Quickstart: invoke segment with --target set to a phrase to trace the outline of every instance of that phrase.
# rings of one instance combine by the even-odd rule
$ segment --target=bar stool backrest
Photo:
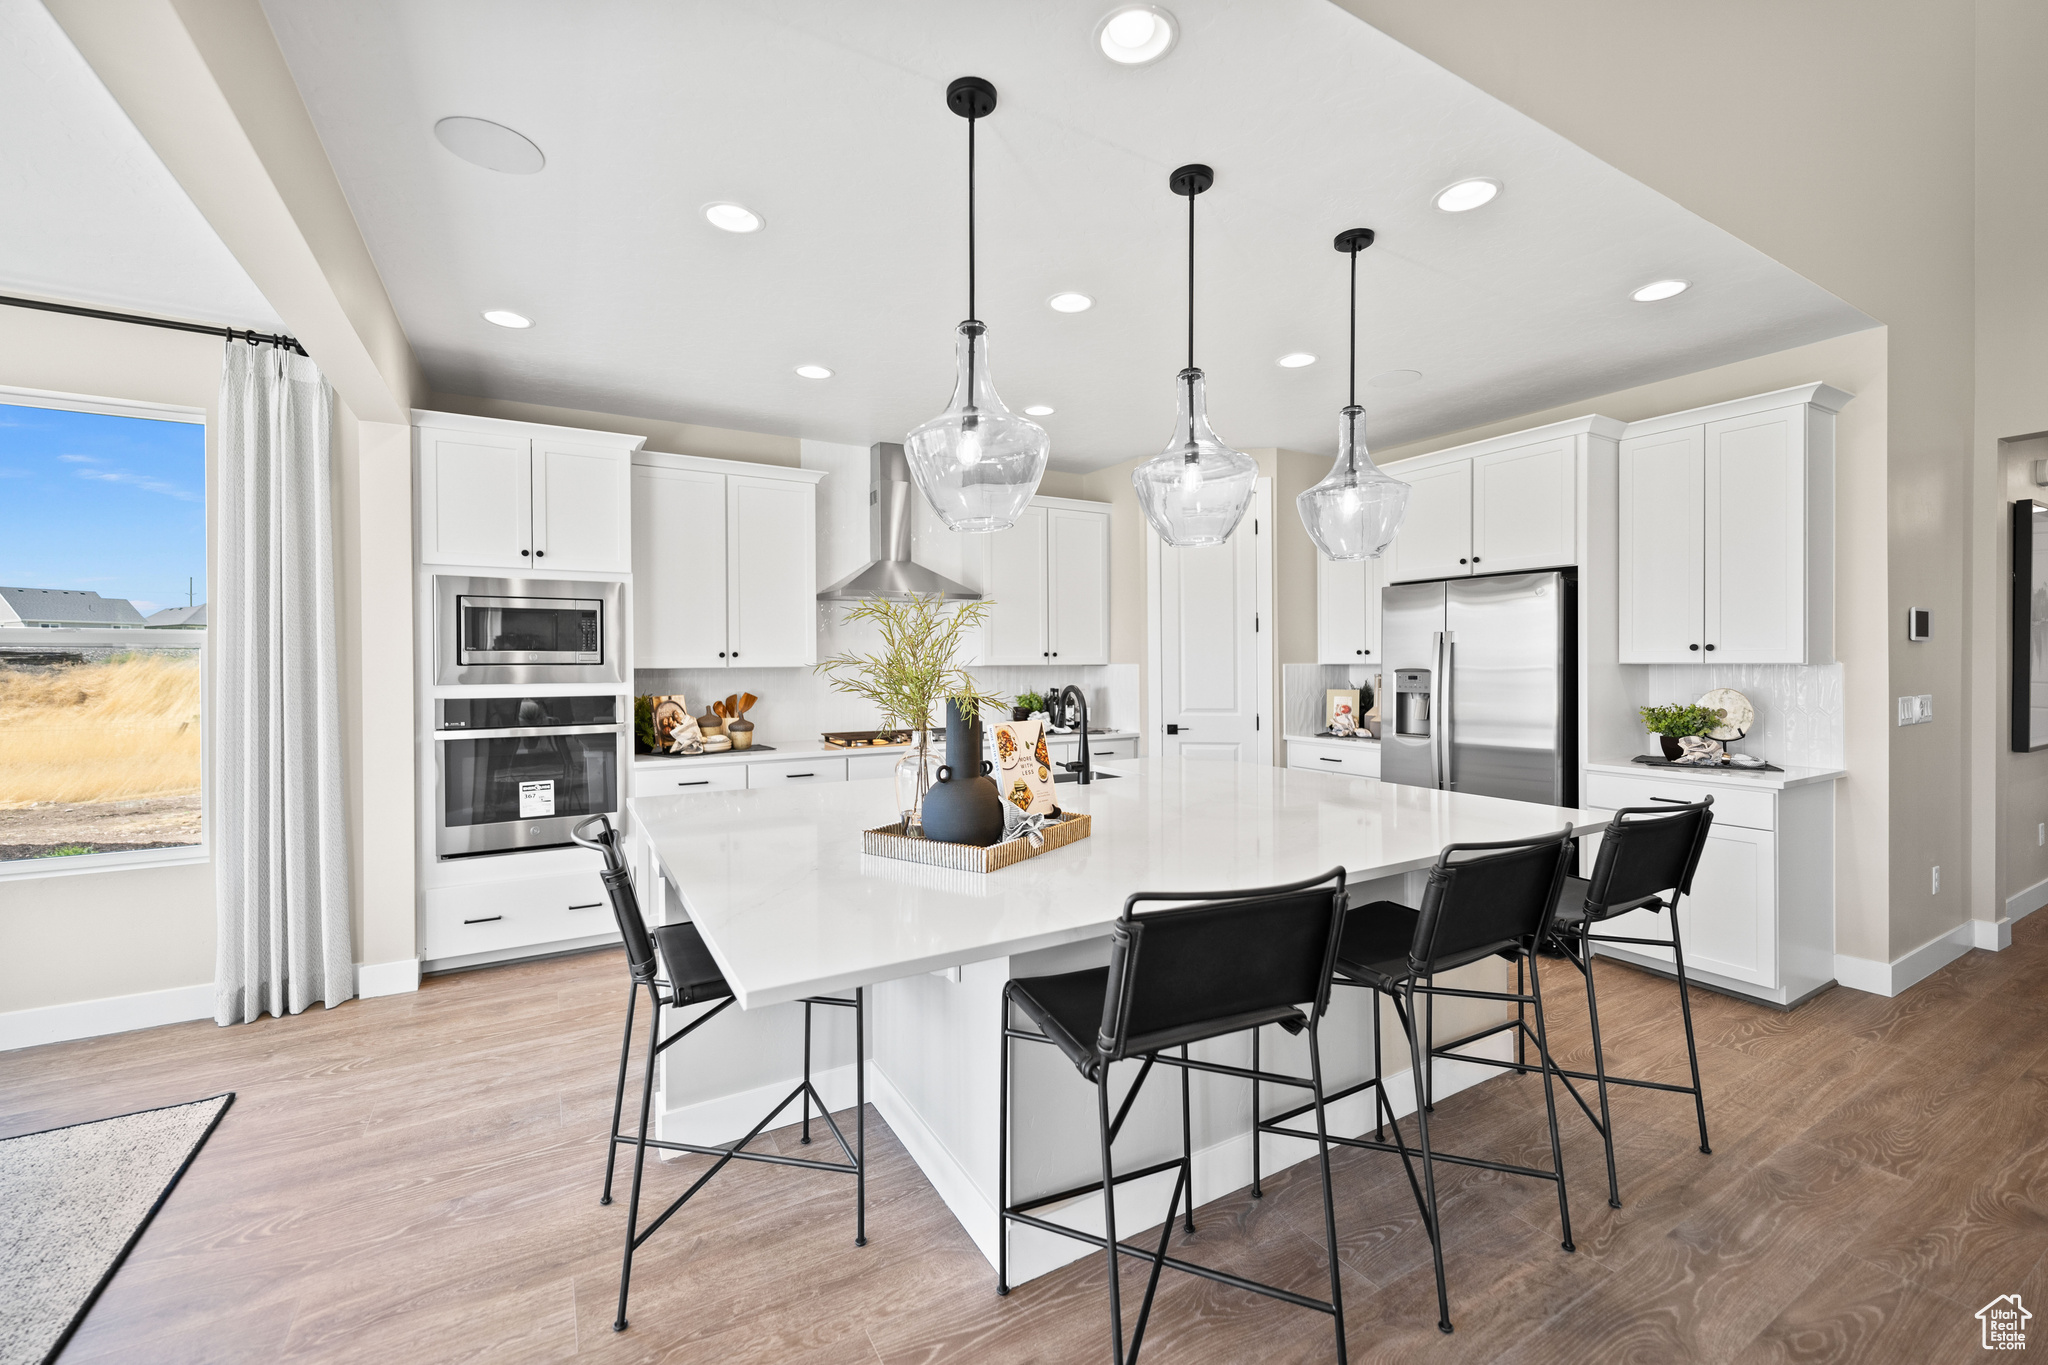
[[[575,826],[569,835],[575,843],[598,852],[604,857],[605,866],[600,875],[607,892],[626,950],[630,969],[635,982],[650,982],[657,976],[654,944],[642,917],[626,861],[619,847],[621,834],[611,826],[607,815],[598,815]]]
[[[1571,828],[1568,824],[1561,831],[1532,841],[1456,844],[1445,847],[1429,874],[1410,951],[1410,966],[1419,975],[1433,975],[1504,951],[1530,948],[1554,911],[1569,865]]]
[[[1695,804],[1626,808],[1615,812],[1603,837],[1587,893],[1588,914],[1603,919],[1643,905],[1668,892],[1688,895],[1712,820],[1712,794]]]
[[[1108,986],[1097,1050],[1106,1062],[1290,1018],[1305,1003],[1317,1018],[1325,1010],[1347,902],[1343,867],[1304,882],[1226,893],[1137,893],[1130,897],[1112,933]],[[1202,904],[1137,913],[1140,902],[1198,901]]]

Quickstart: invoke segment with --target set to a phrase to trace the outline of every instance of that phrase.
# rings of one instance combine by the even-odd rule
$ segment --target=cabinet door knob
[[[1700,650],[1700,644],[1694,643],[1689,645],[1689,650],[1696,652]]]
[[[531,552],[526,549],[522,549],[520,552],[523,558],[529,556]]]
[[[1716,647],[1713,643],[1708,643],[1703,647],[1708,651],[1713,651]]]
[[[1461,557],[1458,561],[1459,564],[1464,565],[1468,562],[1466,558]]]
[[[1482,560],[1476,555],[1472,557],[1472,563],[1476,565]]]
[[[1361,649],[1359,650],[1354,650],[1355,654],[1363,655],[1366,652]]]
[[[545,551],[543,550],[534,550],[534,558],[544,557]]]
[[[722,659],[726,657],[726,652],[720,651],[717,656]]]

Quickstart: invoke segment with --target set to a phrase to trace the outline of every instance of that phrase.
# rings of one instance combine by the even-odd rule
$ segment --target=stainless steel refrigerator
[[[1570,807],[1577,804],[1576,577],[1571,572],[1543,572],[1394,585],[1383,589],[1383,642],[1388,671],[1383,675],[1381,777],[1385,781]]]

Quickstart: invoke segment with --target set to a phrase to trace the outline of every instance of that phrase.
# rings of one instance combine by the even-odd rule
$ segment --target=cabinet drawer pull
[[[1661,796],[1650,796],[1650,801],[1684,805],[1689,805],[1693,803],[1683,798],[1676,798]]]
[[[462,922],[466,925],[478,924],[502,920],[503,914],[489,916],[471,919],[466,919]]]
[[[709,785],[709,779],[695,779],[697,780],[679,781],[675,784],[680,787],[688,787],[700,785]]]
[[[571,910],[577,910],[595,908],[601,908],[604,902],[591,902],[593,903],[573,904],[567,907]]]
[[[1329,763],[1336,763],[1340,764],[1344,761],[1340,758],[1336,758],[1324,756],[1319,756],[1319,761]]]
[[[785,779],[810,778],[816,776],[815,772],[805,772],[801,773],[784,773]]]

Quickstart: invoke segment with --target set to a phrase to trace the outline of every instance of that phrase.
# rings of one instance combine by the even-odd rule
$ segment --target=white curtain
[[[219,405],[218,582],[210,615],[215,644],[215,703],[212,720],[212,848],[217,904],[216,1020],[223,1025],[300,1012],[317,1000],[333,1006],[355,995],[339,709],[330,491],[332,392],[312,360],[277,347],[229,340]]]

